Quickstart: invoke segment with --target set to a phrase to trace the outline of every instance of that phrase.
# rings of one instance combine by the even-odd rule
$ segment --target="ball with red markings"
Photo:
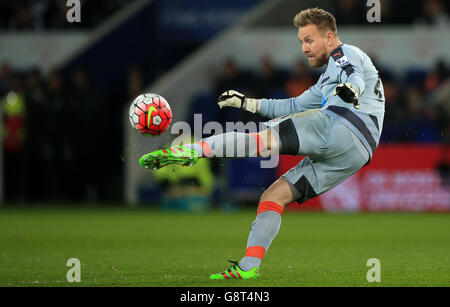
[[[160,95],[152,93],[147,93],[139,96],[133,101],[129,109],[129,117],[130,123],[133,129],[145,136],[155,136],[160,135],[166,131],[170,125],[172,120],[172,112],[170,107],[166,100]]]

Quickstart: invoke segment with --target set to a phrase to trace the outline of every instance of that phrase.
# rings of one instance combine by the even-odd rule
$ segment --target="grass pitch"
[[[215,212],[203,214],[171,213],[147,209],[62,209],[35,208],[31,209],[0,209],[0,286],[185,286],[189,287],[248,286],[296,287],[301,286],[450,286],[450,214],[336,214],[288,212],[283,215],[281,231],[264,259],[261,269],[262,279],[257,281],[232,280],[220,281],[209,281],[209,274],[218,272],[228,267],[227,259],[239,259],[243,256],[250,226],[255,217],[255,210],[232,213]],[[66,278],[68,258],[78,258],[81,262],[81,283],[68,283]],[[366,265],[369,258],[378,258],[381,263],[381,283],[369,283],[366,279],[367,271],[371,268]]]

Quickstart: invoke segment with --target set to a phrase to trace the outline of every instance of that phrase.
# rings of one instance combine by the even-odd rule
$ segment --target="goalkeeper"
[[[141,157],[140,164],[147,168],[157,168],[173,163],[187,165],[195,163],[199,158],[220,156],[235,144],[246,144],[241,153],[235,148],[232,157],[244,156],[248,157],[265,156],[276,153],[294,155],[303,155],[308,156],[283,175],[265,191],[261,197],[256,216],[251,228],[244,257],[222,273],[210,275],[210,279],[255,279],[260,277],[259,269],[262,260],[279,230],[284,207],[294,201],[302,203],[333,188],[352,175],[369,162],[379,142],[384,116],[384,97],[382,84],[377,71],[369,57],[357,47],[341,43],[338,37],[335,18],[329,13],[321,9],[315,8],[303,10],[295,16],[294,23],[298,28],[298,38],[302,46],[302,50],[312,67],[327,67],[318,82],[298,97],[278,100],[248,98],[234,90],[227,91],[220,96],[218,103],[219,107],[234,107],[274,119],[266,123],[267,129],[255,134],[231,132],[206,138],[195,144],[173,147],[168,150],[159,150]]]

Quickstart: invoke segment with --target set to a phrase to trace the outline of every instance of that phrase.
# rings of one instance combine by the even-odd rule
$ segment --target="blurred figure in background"
[[[25,201],[25,162],[24,158],[25,148],[25,118],[26,110],[23,80],[17,77],[12,81],[11,90],[1,102],[0,106],[2,110],[3,122],[2,132],[3,140],[2,144],[3,148],[4,186],[4,190],[5,200],[11,202],[21,202]]]
[[[83,23],[68,23],[66,19],[67,11],[71,8],[67,6],[67,1],[61,0],[23,0],[19,1],[5,0],[0,0],[0,29],[4,29],[12,31],[19,30],[35,30],[56,29],[79,28],[92,28],[104,21],[113,14],[120,8],[132,2],[128,0],[97,0],[93,1],[79,0],[83,9]]]
[[[2,97],[6,95],[10,90],[13,77],[13,74],[10,66],[6,64],[2,64],[0,68],[0,96]]]
[[[40,127],[43,131],[45,139],[42,147],[44,163],[43,163],[45,171],[43,177],[47,191],[45,193],[49,199],[56,201],[64,198],[67,186],[71,182],[63,182],[67,174],[66,160],[63,153],[69,150],[64,151],[67,141],[67,130],[72,128],[70,127],[76,124],[70,120],[70,109],[68,103],[68,95],[66,86],[59,72],[54,71],[49,74],[47,85],[47,94],[46,105],[44,109],[45,114]]]
[[[435,142],[439,141],[440,135],[439,129],[435,120],[436,118],[436,114],[432,108],[426,108],[424,102],[424,98],[420,89],[416,87],[410,87],[406,89],[407,104],[407,110],[409,113],[409,118],[407,128],[406,141],[413,142]]]
[[[223,91],[231,87],[238,88],[242,91],[245,92],[253,91],[254,87],[254,79],[252,75],[240,68],[236,62],[233,59],[229,58],[223,63],[222,70],[216,77],[214,88],[214,93],[216,97]],[[218,121],[223,124],[228,121],[243,121],[245,120],[241,113],[234,110],[227,110],[224,112],[219,112],[218,117]]]
[[[109,108],[103,106],[102,99],[95,89],[92,88],[88,74],[84,69],[79,67],[74,69],[71,75],[71,85],[69,94],[70,122],[74,124],[67,127],[66,133],[68,133],[64,147],[64,157],[68,169],[68,173],[73,174],[71,180],[73,187],[79,187],[69,192],[76,198],[93,202],[98,201],[98,197],[103,168],[108,168],[101,163],[98,163],[98,154],[103,148],[107,147],[106,138],[108,125],[114,125],[109,121],[112,116]],[[78,161],[78,166],[74,161]]]
[[[445,5],[439,0],[426,0],[423,5],[422,15],[416,19],[416,24],[421,25],[425,25],[439,27],[444,29],[448,27],[449,23],[449,17],[447,13]]]
[[[26,148],[25,152],[26,160],[26,166],[28,173],[26,177],[27,181],[26,187],[27,189],[27,200],[34,199],[42,200],[46,197],[44,183],[42,179],[43,174],[47,171],[44,167],[44,154],[43,145],[46,139],[46,130],[36,128],[45,126],[46,115],[45,110],[48,98],[45,86],[46,86],[44,77],[38,69],[33,69],[26,75],[26,97],[27,107],[25,127],[26,127]]]
[[[248,87],[249,80],[245,80],[244,72],[239,68],[237,64],[233,59],[229,58],[223,64],[223,69],[221,73],[217,76],[215,84],[215,92],[220,93],[231,86],[240,87],[240,88],[244,87]]]
[[[289,97],[295,97],[301,95],[305,91],[309,89],[315,82],[310,70],[307,66],[304,61],[298,60],[295,65],[293,71],[291,75],[288,79],[286,83],[286,91]]]
[[[394,9],[392,5],[392,0],[384,0],[380,8],[381,10],[381,22],[384,24],[394,24],[400,22],[396,19],[396,15]]]
[[[437,169],[440,175],[442,182],[444,188],[450,191],[450,123],[447,123],[443,131],[443,139],[441,147],[441,157],[439,162],[437,166]]]
[[[405,112],[406,108],[406,104],[404,96],[401,92],[400,86],[395,80],[395,79],[387,75],[383,76],[383,82],[385,97],[385,109],[386,107],[384,125],[382,134],[381,139],[382,142],[394,142],[403,140],[405,137],[403,129],[399,129],[399,127],[404,127],[408,120],[408,112]]]
[[[425,89],[427,93],[429,93],[436,90],[448,80],[450,73],[450,72],[445,62],[442,59],[438,61],[437,62],[434,67],[433,70],[428,73],[425,82]]]
[[[408,120],[408,113],[405,112],[406,105],[402,96],[399,84],[389,77],[385,77],[383,80],[384,91],[386,100],[386,105],[385,120],[388,121],[394,122],[398,124]]]
[[[9,30],[30,30],[34,29],[33,19],[32,15],[31,8],[30,6],[23,3],[21,4],[20,4],[15,14],[16,15],[13,15],[9,21],[8,26]]]
[[[17,85],[16,78],[21,79],[25,107],[23,144],[26,157],[24,164],[28,183],[25,188],[32,199],[49,198],[54,199],[71,198],[77,200],[87,198],[96,199],[100,191],[95,192],[99,174],[106,176],[104,172],[117,172],[116,177],[120,177],[121,164],[107,156],[109,167],[100,167],[90,160],[100,143],[121,142],[113,137],[119,128],[110,127],[107,123],[117,123],[122,117],[122,103],[125,99],[109,96],[108,105],[103,105],[103,96],[88,83],[88,74],[80,70],[75,71],[66,83],[57,71],[45,75],[34,69],[19,71],[2,62],[0,66],[0,101],[5,101],[6,97]],[[396,75],[392,70],[389,79],[384,72],[390,66],[377,64],[384,83],[386,99],[386,115],[383,142],[412,141],[428,142],[446,139],[450,120],[449,72],[448,65],[443,58],[427,73],[424,81],[414,83],[419,89],[406,89],[403,84],[412,85],[400,74]],[[250,96],[269,96],[277,99],[301,94],[307,86],[311,71],[304,72],[300,62],[288,82],[285,74],[268,55],[261,59],[259,68],[249,73],[230,58],[224,62],[216,83],[201,100],[197,114],[206,108],[211,120],[256,121],[253,114],[245,114],[228,110],[220,112],[221,119],[209,102],[224,90],[231,88],[240,89]],[[0,0],[0,27],[1,31],[63,29],[68,27],[65,14],[67,10],[66,1],[56,0],[32,0],[16,1]],[[448,25],[448,4],[441,0],[418,0],[404,1],[382,0],[382,24],[428,24],[436,27]],[[128,4],[129,0],[101,0],[91,1],[81,0],[83,8],[83,23],[79,26],[85,29],[91,29],[112,15],[120,8]],[[366,25],[366,1],[354,0],[340,0],[334,2],[341,24],[359,24],[361,17]],[[148,80],[142,79],[145,75],[135,67],[130,70],[128,89],[125,82],[119,96],[133,98],[141,93]],[[80,181],[80,172],[91,178],[90,188]],[[272,94],[257,94],[268,91]],[[363,13],[357,13],[362,7]]]
[[[339,19],[339,24],[343,26],[348,25],[359,25],[363,24],[367,22],[365,18],[366,16],[365,10],[360,1],[356,0],[337,0],[335,6],[334,15],[337,21]]]
[[[284,73],[276,67],[274,65],[272,60],[269,56],[265,56],[261,58],[259,69],[259,74],[257,77],[257,89],[255,93],[256,96],[266,97],[283,98],[287,97],[285,92],[284,87],[286,81],[286,77]]]

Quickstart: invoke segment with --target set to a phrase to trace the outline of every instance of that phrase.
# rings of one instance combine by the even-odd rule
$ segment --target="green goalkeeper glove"
[[[261,100],[259,99],[246,98],[245,95],[234,90],[228,90],[221,94],[218,99],[218,104],[220,108],[227,107],[232,107],[248,111],[254,113],[258,112],[260,107]]]

